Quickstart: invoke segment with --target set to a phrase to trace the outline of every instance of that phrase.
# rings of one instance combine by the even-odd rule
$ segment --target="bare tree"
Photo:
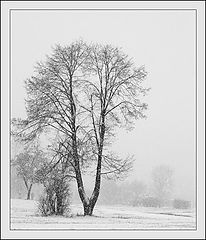
[[[82,75],[81,68],[89,54],[88,47],[81,41],[74,43],[67,47],[56,46],[51,57],[47,56],[47,61],[44,63],[38,63],[36,67],[36,74],[26,81],[26,88],[28,96],[26,103],[28,119],[20,122],[20,126],[24,125],[24,130],[19,132],[18,135],[21,134],[25,140],[30,140],[40,134],[45,130],[49,128],[53,128],[59,132],[59,149],[56,150],[56,153],[62,155],[68,154],[67,163],[73,167],[75,173],[72,177],[76,179],[79,195],[84,206],[87,202],[87,197],[85,193],[82,176],[82,170],[80,166],[83,161],[81,155],[78,151],[79,145],[83,145],[84,141],[80,141],[83,127],[81,127],[84,120],[84,112],[79,103],[79,99],[81,95],[81,87],[77,81],[85,77]],[[77,135],[78,131],[79,138]]]
[[[59,132],[58,145],[55,153],[63,156],[67,159],[66,163],[73,168],[72,178],[76,179],[79,195],[83,205],[85,215],[92,215],[93,210],[99,195],[101,180],[101,176],[118,176],[123,173],[126,173],[131,168],[132,162],[131,158],[124,159],[120,159],[112,153],[103,151],[109,143],[113,134],[114,127],[118,125],[124,125],[131,126],[132,120],[140,117],[144,117],[143,110],[146,109],[146,104],[142,104],[138,98],[138,93],[144,93],[148,90],[140,86],[146,75],[144,68],[134,69],[133,64],[127,57],[117,49],[110,46],[87,46],[84,42],[80,41],[72,44],[66,47],[56,46],[51,57],[47,56],[47,60],[43,63],[38,63],[35,75],[26,81],[26,86],[28,97],[26,102],[28,118],[22,122],[24,126],[24,131],[18,133],[23,135],[24,139],[30,140],[47,129],[52,128]],[[86,195],[82,175],[91,166],[96,164],[95,184],[93,192],[90,198]]]
[[[165,201],[170,197],[173,185],[173,171],[169,166],[165,165],[162,165],[155,167],[152,172],[153,188],[154,193],[155,197],[159,200],[160,205],[164,204],[164,200]]]
[[[98,198],[101,184],[101,176],[111,177],[112,175],[118,176],[128,172],[132,166],[132,159],[129,157],[125,159],[121,159],[113,153],[107,152],[105,148],[110,141],[116,126],[124,126],[131,127],[134,119],[142,118],[146,117],[143,113],[147,106],[145,103],[140,103],[139,94],[145,94],[148,89],[142,87],[142,83],[146,76],[146,73],[143,67],[136,69],[132,61],[127,58],[129,57],[120,51],[120,50],[109,45],[104,46],[100,45],[92,45],[89,56],[87,60],[86,71],[89,70],[90,74],[88,80],[84,80],[85,89],[84,87],[87,98],[83,107],[89,114],[91,126],[90,125],[87,131],[90,135],[93,143],[93,151],[96,157],[97,161],[95,185],[93,192],[88,204],[85,208],[89,215],[91,214]]]
[[[45,156],[41,149],[40,149],[38,145],[33,144],[29,144],[29,145],[24,146],[23,150],[15,156],[12,162],[12,166],[15,167],[18,176],[22,178],[25,185],[27,191],[27,195],[26,199],[29,200],[30,198],[32,188],[33,184],[37,183],[38,182],[37,177],[37,173],[38,171],[41,167],[45,160]]]

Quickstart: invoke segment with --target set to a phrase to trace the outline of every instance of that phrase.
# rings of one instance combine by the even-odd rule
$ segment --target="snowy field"
[[[71,205],[71,215],[67,217],[57,216],[41,217],[37,211],[37,201],[29,200],[11,199],[11,230],[17,229],[21,230],[28,229],[65,229],[69,230],[80,229],[95,229],[93,230],[103,229],[141,229],[195,229],[195,214],[193,210],[179,210],[162,208],[146,208],[123,206],[105,206],[97,205],[93,212],[93,216],[83,216],[83,210],[81,205]]]

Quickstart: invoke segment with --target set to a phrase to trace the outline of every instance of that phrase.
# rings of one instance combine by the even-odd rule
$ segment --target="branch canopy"
[[[143,83],[146,78],[147,73],[143,67],[137,68],[132,60],[118,48],[108,45],[92,44],[88,45],[82,41],[77,41],[68,46],[55,45],[51,55],[46,57],[46,61],[37,63],[34,75],[25,81],[26,90],[27,92],[26,107],[28,118],[24,120],[13,121],[18,130],[16,135],[18,135],[29,141],[46,131],[50,132],[54,131],[58,132],[57,148],[54,149],[54,154],[58,155],[59,159],[67,159],[68,166],[73,168],[73,176],[76,180],[79,193],[81,199],[84,204],[85,209],[91,213],[99,195],[101,176],[114,177],[119,177],[125,175],[132,167],[133,159],[129,157],[125,159],[121,159],[109,151],[107,147],[111,142],[116,127],[127,127],[129,130],[133,125],[135,120],[141,118],[145,118],[144,112],[147,108],[147,104],[141,101],[142,96],[146,94],[149,89],[144,87]],[[95,186],[91,198],[86,197],[82,177],[82,173],[95,166]]]

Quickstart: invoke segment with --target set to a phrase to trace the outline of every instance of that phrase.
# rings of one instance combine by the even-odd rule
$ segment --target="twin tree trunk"
[[[96,203],[97,199],[99,195],[100,183],[100,174],[97,176],[96,177],[95,187],[92,195],[91,198],[88,198],[85,192],[83,182],[81,173],[79,163],[77,158],[75,161],[75,169],[77,182],[78,192],[83,205],[84,211],[84,215],[92,215],[94,207]]]
[[[104,119],[103,119],[101,127],[100,136],[100,142],[98,146],[98,159],[96,173],[95,186],[91,197],[89,199],[87,196],[85,192],[83,182],[81,173],[78,159],[76,159],[75,164],[76,175],[78,190],[80,198],[83,204],[84,212],[85,217],[87,215],[91,216],[93,214],[93,210],[99,196],[100,191],[101,177],[101,166],[102,158],[103,146],[105,130],[104,123]],[[75,146],[75,154],[77,154],[77,149]]]
[[[76,134],[73,135],[73,139],[72,144],[73,142],[73,156],[75,157],[74,161],[75,165],[75,170],[77,183],[78,191],[79,195],[83,205],[84,210],[84,214],[85,216],[87,215],[91,216],[93,212],[94,207],[97,201],[99,195],[101,179],[101,165],[102,157],[103,145],[105,129],[104,126],[104,121],[103,124],[101,128],[100,141],[100,143],[98,147],[98,159],[96,173],[95,186],[91,197],[89,199],[87,196],[85,192],[83,183],[82,176],[79,163],[77,148],[76,139]]]
[[[96,172],[95,186],[91,197],[89,199],[87,196],[85,192],[79,161],[78,154],[77,146],[76,125],[76,108],[75,103],[73,97],[72,78],[72,74],[70,77],[70,93],[69,91],[70,99],[70,103],[72,124],[72,146],[74,161],[74,169],[75,171],[78,190],[79,195],[83,205],[84,211],[84,215],[86,216],[87,215],[91,216],[93,212],[94,207],[97,201],[99,195],[101,179],[101,166],[102,158],[103,146],[105,131],[105,124],[104,120],[105,120],[104,112],[101,112],[101,121],[102,119],[99,135],[99,142],[96,136],[96,138],[98,151],[98,156]]]
[[[100,174],[98,174],[97,178],[96,176],[95,188],[94,188],[92,196],[89,198],[87,197],[82,183],[82,187],[78,187],[78,190],[80,198],[83,204],[84,212],[85,217],[87,215],[91,216],[93,214],[93,210],[98,198],[100,189],[100,180],[101,182]],[[98,177],[98,181],[97,179]]]

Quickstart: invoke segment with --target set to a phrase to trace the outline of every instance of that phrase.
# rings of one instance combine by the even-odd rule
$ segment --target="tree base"
[[[84,216],[92,216],[93,212],[93,207],[89,205],[85,205],[87,206],[84,206]]]

